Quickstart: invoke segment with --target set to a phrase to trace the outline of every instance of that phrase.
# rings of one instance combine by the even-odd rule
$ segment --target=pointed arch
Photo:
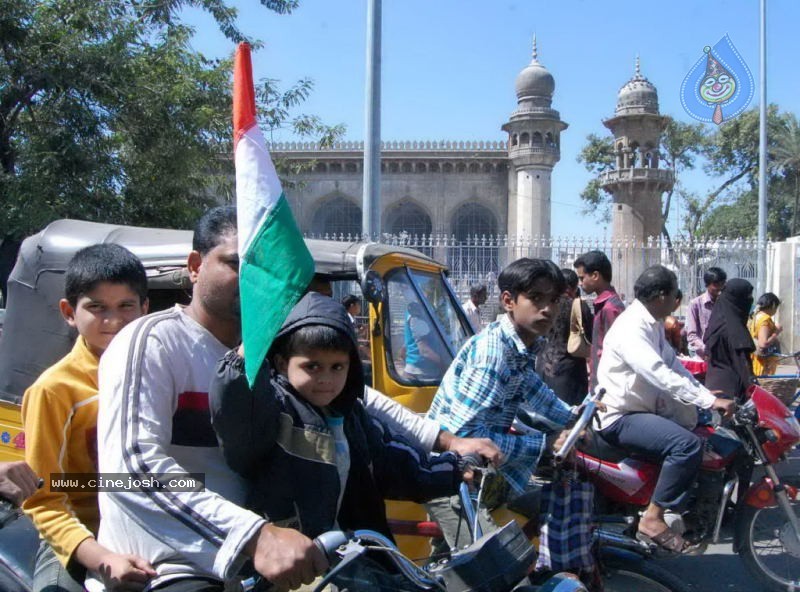
[[[479,236],[495,236],[498,232],[498,225],[496,216],[488,207],[476,202],[467,202],[458,207],[454,212],[451,225],[452,233],[458,241],[464,241],[468,238]]]
[[[409,199],[406,199],[388,208],[385,215],[385,222],[384,227],[387,232],[394,235],[404,232],[412,235],[425,236],[432,234],[432,223],[430,215],[418,204]]]
[[[360,236],[362,231],[362,209],[352,201],[341,195],[336,195],[320,202],[312,218],[311,233],[318,235],[347,235]]]

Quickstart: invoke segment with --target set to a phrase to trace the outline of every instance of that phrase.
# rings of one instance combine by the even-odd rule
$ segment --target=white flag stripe
[[[239,253],[243,258],[249,250],[256,233],[263,225],[272,208],[280,197],[282,192],[278,176],[266,147],[261,131],[257,126],[253,126],[242,135],[237,144],[235,155]]]

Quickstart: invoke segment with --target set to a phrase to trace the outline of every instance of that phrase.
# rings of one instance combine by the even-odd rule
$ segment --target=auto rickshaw
[[[444,373],[463,342],[474,333],[446,277],[447,268],[429,256],[408,248],[368,242],[346,242],[308,239],[306,243],[315,261],[315,276],[312,287],[338,298],[351,293],[363,295],[365,316],[359,319],[360,349],[371,386],[417,412],[426,412]],[[23,459],[25,442],[20,413],[23,394],[42,372],[70,351],[77,334],[62,319],[57,305],[64,292],[64,275],[67,264],[76,251],[94,243],[113,242],[125,246],[141,259],[147,272],[151,312],[190,302],[191,287],[185,267],[192,240],[192,231],[121,226],[73,220],[58,220],[24,241],[8,283],[8,295],[4,329],[0,339],[0,461]],[[415,504],[392,501],[390,514],[397,523],[413,524],[426,518],[423,510]],[[424,553],[426,538],[412,536],[419,553]]]

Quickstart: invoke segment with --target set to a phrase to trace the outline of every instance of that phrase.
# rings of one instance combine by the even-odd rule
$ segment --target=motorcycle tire
[[[774,507],[761,509],[750,506],[744,506],[737,516],[736,527],[736,540],[738,544],[738,551],[749,572],[761,583],[765,590],[780,592],[800,589],[800,543],[794,539],[789,522],[782,508]],[[796,500],[791,503],[795,514],[800,518],[800,501]],[[800,480],[787,479],[786,483],[800,488]]]
[[[679,578],[652,560],[630,553],[603,553],[602,566],[602,579],[604,592],[627,592],[631,591],[644,592],[691,592],[691,588]]]

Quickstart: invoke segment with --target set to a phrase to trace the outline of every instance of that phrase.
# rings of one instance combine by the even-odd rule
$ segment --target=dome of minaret
[[[551,101],[555,88],[555,84],[553,76],[550,73],[538,60],[538,53],[535,36],[533,42],[532,62],[518,74],[515,83],[516,94],[519,101],[534,98],[545,98]]]
[[[637,55],[634,76],[621,88],[618,94],[617,103],[615,113],[617,115],[640,114],[644,113],[653,114],[658,114],[659,110],[657,90],[654,85],[641,74],[639,59]]]

